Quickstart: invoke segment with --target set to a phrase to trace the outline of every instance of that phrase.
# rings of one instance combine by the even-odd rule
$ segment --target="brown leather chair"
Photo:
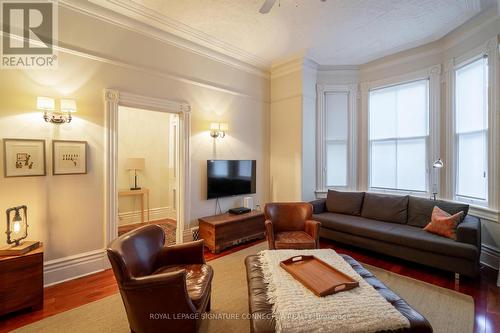
[[[165,237],[163,229],[156,225],[149,225],[131,231],[114,240],[107,249],[107,254],[112,266],[126,311],[131,331],[136,333],[155,332],[196,332],[199,328],[202,313],[210,310],[211,283],[213,276],[213,269],[205,263],[203,252],[204,248],[204,240],[177,245],[164,247]]]
[[[298,203],[270,203],[265,205],[265,219],[266,237],[269,245],[269,249],[314,249],[319,248],[319,236],[320,222],[312,220],[312,215],[313,209],[311,204],[307,203]]]

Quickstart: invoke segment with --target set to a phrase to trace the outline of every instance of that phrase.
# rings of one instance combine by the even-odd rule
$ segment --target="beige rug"
[[[474,315],[474,303],[472,297],[383,270],[379,268],[364,265],[370,270],[384,283],[408,302],[413,307],[427,318],[433,327],[435,333],[469,333],[473,331]],[[212,295],[212,310],[210,314],[213,318],[204,322],[201,332],[249,332],[249,321],[241,317],[247,315],[248,305],[246,278],[244,263],[244,258],[265,248],[266,244],[262,243],[209,262],[215,270]],[[87,332],[124,332],[130,332],[122,303],[119,294],[102,299],[42,320],[16,330],[15,332],[30,332],[45,333],[70,332],[74,333]]]

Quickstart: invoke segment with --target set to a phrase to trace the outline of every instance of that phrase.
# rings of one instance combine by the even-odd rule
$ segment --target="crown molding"
[[[130,1],[116,0],[97,1],[93,0],[84,1],[66,0],[58,0],[60,6],[100,20],[131,31],[142,34],[168,44],[208,58],[240,70],[269,79],[269,64],[256,56],[214,38],[204,33]]]
[[[319,65],[315,61],[302,55],[292,57],[282,61],[274,63],[271,67],[271,79],[275,79],[292,73],[304,70],[313,71],[317,71]]]

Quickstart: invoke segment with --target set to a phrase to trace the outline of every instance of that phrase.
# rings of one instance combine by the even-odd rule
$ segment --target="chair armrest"
[[[204,251],[204,240],[195,241],[181,244],[163,247],[157,258],[155,267],[159,267],[168,265],[191,264],[205,264]]]
[[[321,224],[319,221],[311,220],[306,220],[305,223],[305,232],[311,236],[315,239],[316,247],[317,248],[319,248],[319,232]]]
[[[481,248],[481,227],[480,220],[476,217],[467,215],[461,223],[457,227],[457,241],[474,245],[480,250]]]
[[[267,220],[265,221],[266,237],[268,244],[269,250],[271,250],[275,249],[273,224],[271,220]]]
[[[123,296],[127,301],[133,312],[137,314],[142,313],[142,317],[147,318],[148,314],[160,311],[166,313],[196,313],[196,308],[192,302],[188,294],[186,284],[186,270],[180,270],[172,272],[164,273],[132,278],[121,286],[121,291]]]
[[[326,199],[322,198],[323,199],[319,199],[309,202],[313,207],[313,214],[317,214],[324,213],[326,210]]]

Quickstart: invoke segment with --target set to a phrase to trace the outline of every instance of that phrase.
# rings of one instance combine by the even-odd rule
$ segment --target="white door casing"
[[[190,189],[190,144],[191,108],[188,103],[167,100],[133,94],[111,89],[104,89],[106,141],[105,151],[105,199],[105,239],[106,245],[118,236],[118,228],[117,167],[118,147],[117,149],[118,129],[118,112],[119,106],[124,106],[178,114],[179,118],[179,189],[176,194],[178,199],[176,239],[177,243],[182,243],[183,237],[184,226],[189,223],[190,217],[189,205]]]

